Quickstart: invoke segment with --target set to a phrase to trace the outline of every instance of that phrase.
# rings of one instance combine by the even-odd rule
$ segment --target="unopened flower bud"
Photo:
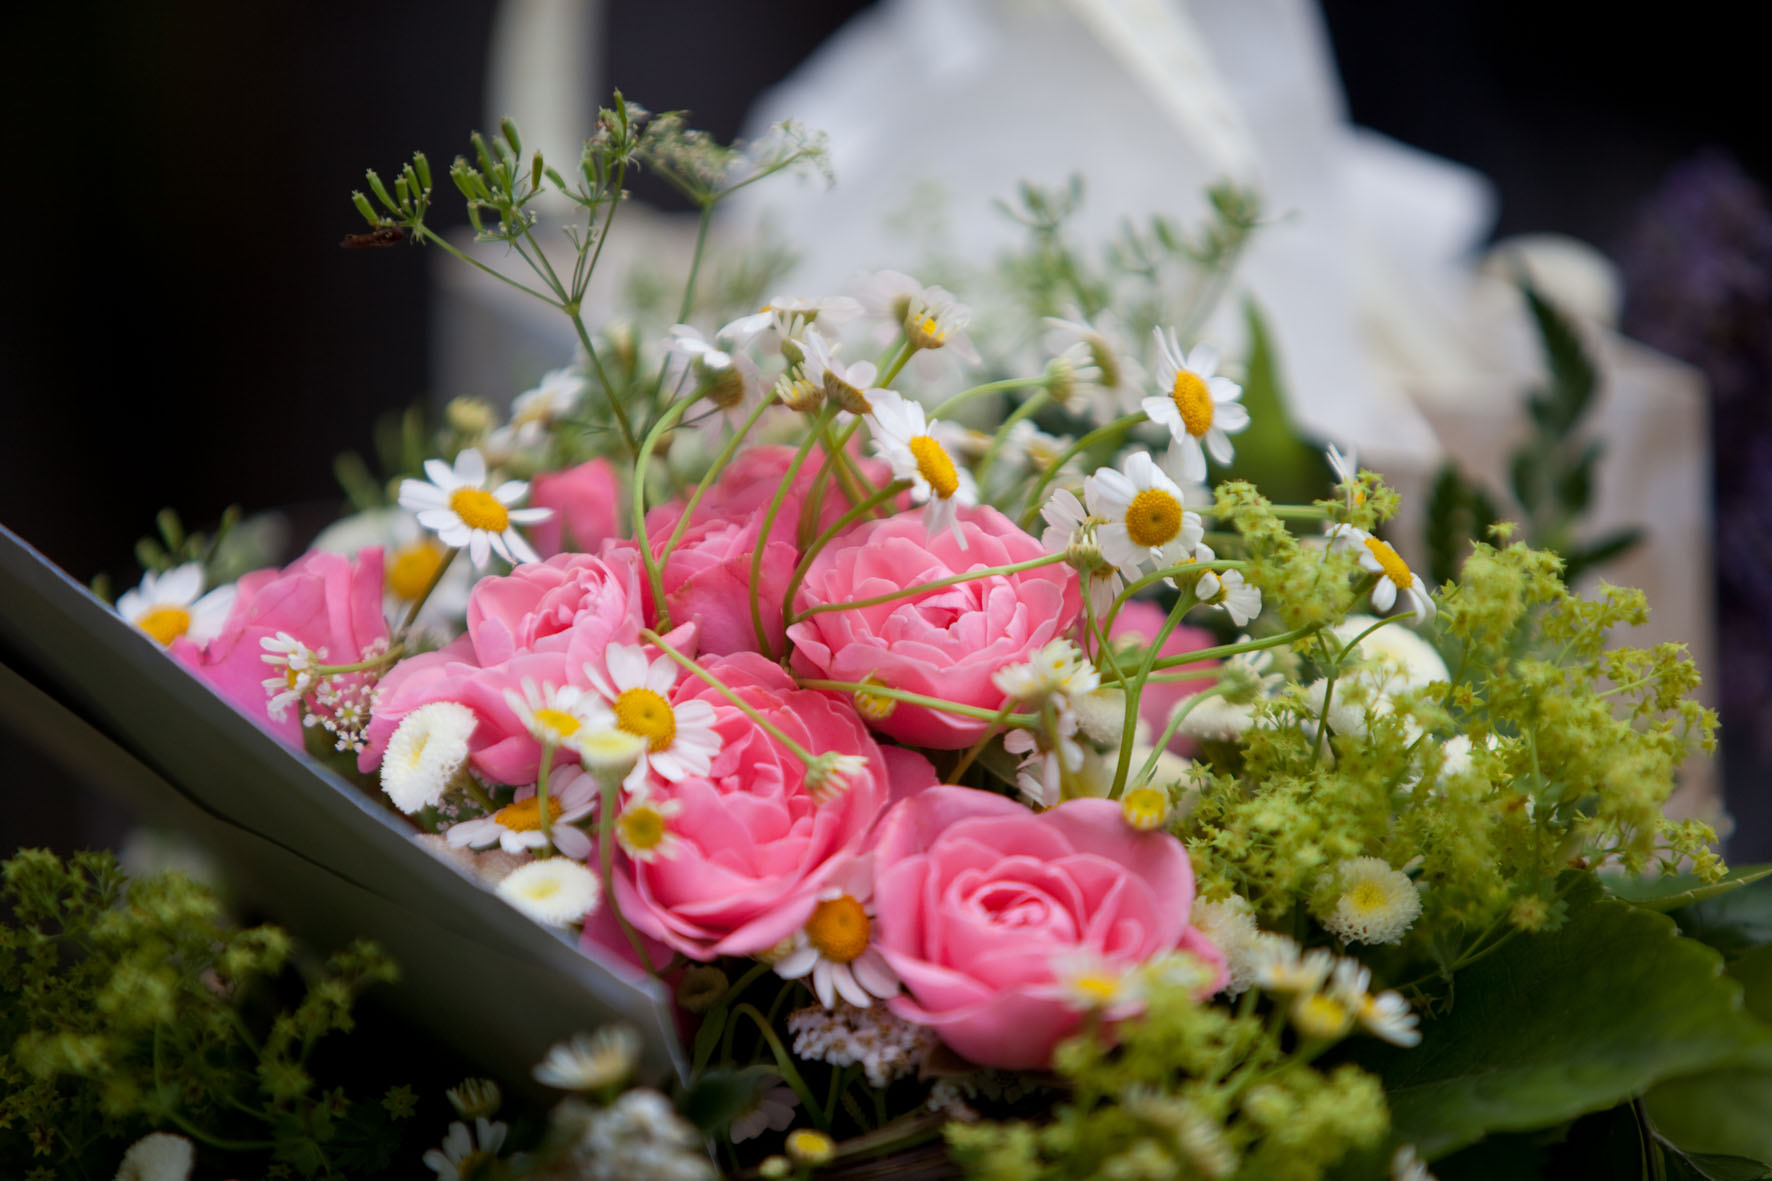
[[[710,1010],[729,987],[729,980],[725,973],[713,965],[695,965],[687,969],[676,990],[676,998],[679,1005],[688,1012],[699,1014]]]
[[[800,1128],[788,1134],[785,1145],[789,1157],[796,1163],[815,1166],[828,1163],[834,1155],[835,1145],[828,1135],[809,1128]]]
[[[732,364],[729,356],[722,352],[713,352],[698,357],[695,362],[695,370],[701,382],[700,394],[722,410],[729,410],[738,405],[744,397],[746,384],[743,374]]]
[[[463,396],[452,399],[445,408],[445,420],[452,430],[467,436],[478,436],[491,430],[496,422],[496,414],[488,402],[478,398]]]
[[[353,204],[358,211],[372,227],[378,226],[378,219],[374,212],[373,207],[366,196],[360,191],[352,190],[351,197]]]
[[[815,413],[823,405],[823,391],[817,386],[803,378],[795,379],[785,374],[778,379],[773,388],[774,396],[785,406],[791,410],[805,414]]]
[[[865,391],[841,378],[833,371],[827,370],[824,375],[824,393],[826,398],[841,409],[859,416],[872,412],[872,405],[866,396]]]
[[[580,730],[575,737],[582,766],[604,785],[619,784],[634,768],[645,748],[645,740],[624,730],[616,729],[585,729]]]
[[[792,367],[803,364],[805,357],[805,351],[802,344],[791,337],[784,337],[780,344],[780,352]]]
[[[1075,367],[1065,357],[1054,357],[1048,364],[1044,379],[1045,388],[1050,398],[1060,406],[1068,405],[1077,388]]]

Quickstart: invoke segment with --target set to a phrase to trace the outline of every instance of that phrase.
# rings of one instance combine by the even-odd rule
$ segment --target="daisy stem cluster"
[[[979,579],[1012,574],[1065,562],[1065,554],[1050,554],[1020,562],[978,568],[945,578],[912,585],[890,593],[862,599],[815,604],[795,613],[789,622],[795,622],[825,612],[862,608],[918,596],[928,592]]]
[[[1158,633],[1148,647],[1136,675],[1127,686],[1121,737],[1115,774],[1109,798],[1120,799],[1126,786],[1139,718],[1139,702],[1144,686],[1160,655],[1161,649],[1183,616],[1197,601],[1192,591],[1183,589]]]

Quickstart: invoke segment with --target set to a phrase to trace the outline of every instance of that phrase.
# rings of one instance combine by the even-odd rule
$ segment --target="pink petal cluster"
[[[1223,956],[1188,922],[1193,898],[1192,870],[1184,847],[1169,833],[1136,831],[1125,822],[1119,804],[1099,799],[1076,799],[1039,814],[993,792],[937,785],[899,804],[883,819],[875,847],[876,943],[909,992],[891,1003],[898,1016],[931,1027],[950,1048],[976,1063],[1007,1069],[1045,1069],[1056,1044],[1079,1029],[1083,1014],[1061,994],[1055,963],[1071,952],[1090,951],[1111,969],[1127,970],[1173,950],[1187,951],[1219,969],[1207,996],[1223,984]]]
[[[520,692],[524,679],[558,686],[587,684],[581,667],[588,661],[601,667],[607,645],[637,643],[640,620],[639,574],[632,547],[606,546],[604,557],[562,553],[543,562],[517,566],[509,576],[483,578],[476,584],[468,607],[466,633],[444,648],[399,662],[383,679],[359,765],[366,772],[379,766],[391,735],[407,713],[431,702],[455,701],[474,709],[479,721],[471,740],[473,768],[494,783],[519,784],[535,782],[541,749],[504,698],[507,691]]]
[[[622,537],[621,488],[613,467],[601,457],[571,468],[536,475],[531,483],[530,502],[532,506],[554,510],[551,517],[528,527],[529,537],[543,558],[566,552],[596,553],[607,539]]]
[[[994,711],[1006,700],[991,678],[997,672],[1071,630],[1081,605],[1076,572],[1061,563],[1006,575],[992,575],[872,606],[817,613],[789,627],[794,667],[805,675],[852,682],[867,681]],[[1044,556],[1042,545],[993,508],[959,509],[958,526],[966,541],[964,549],[949,530],[930,537],[919,512],[903,513],[851,527],[817,555],[797,596],[794,609],[878,597],[983,567],[1013,564]],[[941,749],[957,749],[975,742],[990,726],[984,720],[901,702],[875,728],[903,742]]]
[[[234,604],[219,635],[201,648],[181,636],[168,651],[259,724],[290,746],[300,750],[303,744],[299,711],[290,711],[281,722],[268,715],[269,697],[262,683],[277,671],[263,660],[261,641],[282,632],[315,650],[324,650],[327,663],[344,665],[362,660],[365,648],[390,636],[383,612],[383,553],[379,547],[365,547],[353,559],[313,550],[283,569],[266,569],[244,575],[238,582]]]
[[[673,703],[699,698],[713,705],[722,746],[708,775],[653,787],[657,797],[681,801],[683,808],[670,823],[680,843],[674,856],[639,863],[622,856],[613,881],[618,906],[636,930],[700,961],[770,949],[806,923],[820,890],[860,852],[895,789],[909,791],[934,783],[933,771],[922,757],[903,751],[883,753],[852,706],[838,696],[799,689],[781,667],[752,652],[701,661],[704,667],[765,718],[810,752],[855,755],[865,760],[865,770],[848,778],[848,790],[822,804],[815,803],[805,784],[803,763],[772,735],[699,678],[684,678],[673,695]]]
[[[1139,703],[1140,718],[1150,729],[1150,741],[1154,743],[1161,735],[1175,709],[1182,701],[1205,688],[1211,682],[1201,680],[1174,682],[1149,681],[1142,688]],[[1161,631],[1168,615],[1156,603],[1133,599],[1124,603],[1110,630],[1111,640],[1135,639],[1146,646]],[[1212,632],[1199,628],[1177,625],[1162,646],[1160,656],[1177,656],[1215,645],[1217,641]],[[1178,733],[1170,741],[1167,748],[1181,756],[1193,756],[1198,746],[1193,740]],[[1216,668],[1218,661],[1207,660],[1197,664],[1184,666],[1177,671],[1202,672]]]

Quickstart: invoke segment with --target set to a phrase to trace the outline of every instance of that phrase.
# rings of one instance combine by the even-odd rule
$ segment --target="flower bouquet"
[[[1725,871],[1707,826],[1662,817],[1681,759],[1713,737],[1682,650],[1622,647],[1617,633],[1646,615],[1641,594],[1614,586],[1572,595],[1557,556],[1512,540],[1505,524],[1469,542],[1457,580],[1431,588],[1381,533],[1398,497],[1335,447],[1313,499],[1282,505],[1234,474],[1239,440],[1284,427],[1264,365],[1232,366],[1200,331],[1260,213],[1251,194],[1215,189],[1204,229],[1131,232],[1099,275],[1080,274],[1051,243],[1008,265],[1010,311],[980,316],[947,290],[887,271],[840,295],[756,300],[704,258],[713,211],[724,196],[773,174],[820,166],[820,143],[789,126],[750,148],[728,147],[617,97],[578,161],[545,162],[508,123],[448,169],[476,234],[529,268],[516,278],[430,228],[434,175],[423,154],[354,199],[368,226],[346,244],[439,248],[558,309],[576,328],[581,354],[510,405],[452,402],[436,429],[410,430],[381,478],[343,464],[358,509],[292,564],[219,580],[175,537],[115,610],[274,738],[329,764],[369,810],[600,965],[674,1002],[678,1108],[708,1136],[712,1158],[604,1129],[577,1149],[586,1176],[800,1175],[940,1140],[946,1168],[989,1177],[1422,1177],[1442,1157],[1457,1176],[1558,1152],[1558,1130],[1620,1120],[1663,1176],[1762,1176],[1752,1119],[1707,1120],[1707,1107],[1772,1081],[1769,960],[1718,934],[1743,929],[1722,896],[1754,875]],[[702,211],[694,265],[634,320],[585,323],[585,293],[635,168],[672,183]],[[536,1077],[620,1108],[590,1043],[559,1051]],[[517,1166],[464,1126],[432,1163],[447,1177]],[[565,256],[542,246],[531,203],[546,189],[573,203]],[[1165,294],[1176,270],[1195,280],[1179,305]],[[1036,238],[1047,197],[1027,193]]]

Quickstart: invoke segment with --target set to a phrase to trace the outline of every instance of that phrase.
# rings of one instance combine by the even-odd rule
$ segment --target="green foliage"
[[[1351,1064],[1323,1070],[1310,1064],[1311,1055],[1282,1045],[1283,1013],[1262,1015],[1197,1004],[1181,989],[1153,991],[1146,1016],[1118,1027],[1116,1044],[1087,1032],[1060,1045],[1053,1065],[1072,1087],[1070,1098],[1042,1125],[1016,1121],[948,1125],[949,1150],[971,1177],[1023,1181],[1039,1178],[1236,1178],[1300,1181],[1317,1178],[1351,1150],[1372,1148],[1384,1138],[1388,1125],[1385,1098],[1376,1078]]]
[[[1525,515],[1525,538],[1530,544],[1563,557],[1565,580],[1572,584],[1586,572],[1625,553],[1641,539],[1641,529],[1621,529],[1584,543],[1576,540],[1577,525],[1592,504],[1595,472],[1604,449],[1600,441],[1583,438],[1580,428],[1591,407],[1598,383],[1597,373],[1571,321],[1523,278],[1520,286],[1538,336],[1547,371],[1547,383],[1529,392],[1525,404],[1532,431],[1525,443],[1510,455],[1510,491]],[[1468,539],[1481,537],[1500,516],[1490,496],[1448,463],[1437,474],[1427,506],[1426,533],[1430,577],[1438,584],[1456,576]]]
[[[310,1058],[325,1035],[352,1029],[352,1005],[366,987],[395,978],[393,964],[374,946],[360,942],[334,956],[308,980],[305,996],[292,1010],[261,1012],[266,984],[283,970],[292,950],[288,936],[274,927],[231,929],[211,893],[180,875],[168,874],[127,883],[110,854],[82,853],[65,862],[43,850],[25,850],[3,865],[4,892],[13,920],[0,930],[0,1171],[14,1177],[47,1160],[87,1176],[109,1175],[128,1143],[151,1130],[177,1131],[204,1145],[252,1153],[303,1176],[351,1176],[388,1157],[393,1113],[374,1098],[352,1098],[344,1088],[323,1089],[311,1073]]]
[[[1615,896],[1648,909],[1665,912],[1689,906],[1719,897],[1772,876],[1772,864],[1734,868],[1721,878],[1708,882],[1692,874],[1666,874],[1648,878],[1608,877],[1605,884]]]
[[[1461,973],[1457,981],[1458,1005],[1426,1028],[1420,1048],[1368,1057],[1380,1070],[1393,1111],[1395,1140],[1413,1144],[1430,1159],[1494,1131],[1535,1128],[1611,1106],[1662,1080],[1731,1059],[1745,1048],[1772,1044],[1772,1033],[1741,1010],[1739,984],[1718,974],[1719,956],[1699,943],[1680,938],[1670,919],[1605,897],[1590,875],[1578,875],[1567,881],[1568,922],[1558,933],[1518,937]]]

